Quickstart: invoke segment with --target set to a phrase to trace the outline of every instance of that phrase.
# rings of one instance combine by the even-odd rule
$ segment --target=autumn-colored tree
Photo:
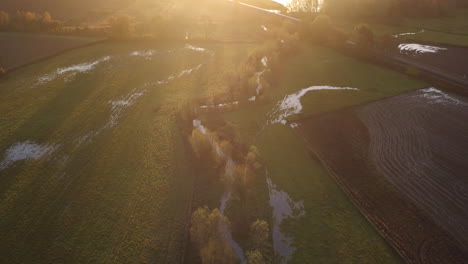
[[[206,159],[211,161],[212,155],[213,155],[213,151],[211,143],[208,137],[197,128],[194,128],[192,132],[191,136],[189,140],[191,144],[192,148],[196,155],[199,159]]]
[[[228,218],[222,215],[218,208],[211,211],[206,207],[198,208],[192,215],[190,232],[191,240],[196,244],[199,249],[201,259],[203,264],[227,263],[226,264],[234,263],[234,255],[232,249],[225,239],[226,232],[230,232],[230,222]]]
[[[261,162],[260,161],[260,156],[257,147],[253,146],[251,146],[248,153],[247,154],[245,159],[246,165],[248,165],[252,170],[256,171],[260,170],[263,166]]]
[[[249,264],[266,264],[267,262],[264,258],[263,254],[258,250],[254,250],[252,251],[248,251],[246,254],[246,263]]]
[[[250,229],[251,238],[254,244],[254,247],[258,249],[262,249],[266,246],[268,245],[269,231],[269,227],[267,222],[263,220],[256,220],[255,222],[251,224]]]

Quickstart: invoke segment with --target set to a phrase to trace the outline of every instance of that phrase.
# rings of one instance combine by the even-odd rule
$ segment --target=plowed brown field
[[[466,263],[468,247],[468,196],[466,192],[468,185],[468,164],[467,160],[468,148],[468,99],[432,88],[428,88],[350,109],[342,110],[303,120],[299,125],[297,131],[305,139],[312,154],[318,157],[334,178],[362,212],[408,263]]]

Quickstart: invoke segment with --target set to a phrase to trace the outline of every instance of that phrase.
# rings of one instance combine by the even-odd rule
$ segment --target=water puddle
[[[198,52],[208,52],[208,50],[204,48],[194,46],[187,44],[186,44],[185,48],[191,50]]]
[[[393,35],[393,36],[397,38],[401,36],[414,35],[418,34],[423,33],[425,32],[423,28],[422,30],[421,30],[417,32],[410,32],[397,34]]]
[[[143,57],[143,58],[148,60],[152,59],[156,52],[155,50],[149,50],[145,51],[135,51],[131,53],[130,52],[130,56],[139,57]]]
[[[220,200],[220,205],[219,209],[222,215],[224,215],[227,203],[231,198],[231,187],[234,180],[234,171],[236,164],[234,160],[230,156],[225,154],[221,149],[215,138],[214,138],[202,124],[200,120],[193,120],[193,126],[199,130],[205,135],[206,135],[218,156],[226,161],[224,171],[226,182],[225,190]],[[226,225],[220,225],[220,230],[226,240],[233,250],[238,259],[243,263],[245,263],[245,255],[243,250],[237,242],[233,240],[232,234],[229,230]]]
[[[200,69],[204,64],[200,64],[195,67],[183,70],[175,77],[173,74],[164,80],[160,81],[149,82],[141,86],[142,87],[132,89],[129,93],[121,98],[114,100],[107,101],[111,108],[110,114],[108,120],[101,128],[87,132],[86,134],[80,137],[75,141],[77,145],[85,144],[90,142],[98,135],[105,130],[113,127],[117,124],[119,119],[124,111],[131,106],[142,96],[146,93],[147,89],[156,87],[162,85],[167,84],[174,80],[190,74]]]
[[[256,95],[248,99],[250,101],[256,101],[257,98],[260,94],[263,89],[263,86],[261,82],[261,79],[263,75],[268,69],[268,59],[265,55],[261,60],[261,64],[263,65],[264,69],[261,71],[255,73],[257,85],[256,91]]]
[[[3,161],[0,164],[0,170],[5,169],[10,166],[17,161],[26,160],[36,160],[40,159],[46,155],[51,153],[55,151],[58,146],[51,144],[39,144],[29,141],[25,141],[23,142],[19,142],[11,146],[10,148],[6,150]]]
[[[108,62],[111,58],[110,56],[106,56],[96,61],[73,65],[70,66],[57,69],[54,73],[46,75],[43,76],[39,78],[36,84],[36,86],[46,84],[50,82],[63,75],[67,76],[69,78],[73,77],[77,74],[80,73],[84,73],[88,72],[92,70],[98,65],[104,62]]]
[[[426,53],[436,53],[438,52],[447,50],[447,48],[445,48],[434,46],[425,45],[413,43],[401,43],[403,44],[399,44],[398,48],[400,49],[400,53],[412,53],[418,55]]]
[[[272,181],[268,176],[267,183],[269,191],[269,196],[270,204],[273,209],[273,240],[274,248],[275,252],[281,256],[281,263],[287,263],[296,249],[292,246],[293,238],[287,235],[281,231],[281,225],[284,219],[291,218],[297,218],[301,217],[305,215],[305,209],[304,211],[303,201],[295,202],[291,199],[287,193],[281,190],[278,190],[276,186],[272,182]]]
[[[423,94],[421,96],[426,99],[428,99],[427,103],[434,104],[453,104],[457,105],[465,103],[447,94],[440,90],[433,87],[432,87],[420,90]]]
[[[298,114],[302,112],[303,107],[301,103],[301,98],[307,93],[311,91],[330,90],[360,90],[356,88],[346,87],[319,86],[310,86],[312,87],[305,88],[296,93],[289,95],[285,96],[282,101],[280,101],[270,114],[273,118],[270,118],[269,124],[273,124],[277,123],[286,124],[286,118],[292,115]]]
[[[223,103],[216,105],[205,105],[198,107],[201,109],[219,108],[221,108],[237,105],[239,104],[239,101],[233,101],[235,102]]]

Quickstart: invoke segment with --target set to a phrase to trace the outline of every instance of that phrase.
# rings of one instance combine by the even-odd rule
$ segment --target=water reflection
[[[447,48],[445,48],[434,46],[425,45],[414,43],[403,43],[398,46],[400,53],[412,53],[417,55],[427,53],[436,53],[438,52],[447,50]]]
[[[303,201],[294,202],[286,192],[278,189],[276,185],[273,184],[271,179],[268,176],[267,183],[269,191],[269,202],[273,209],[273,242],[275,251],[281,258],[280,263],[287,263],[296,249],[292,246],[293,238],[287,235],[281,231],[281,225],[284,219],[291,218],[297,218],[305,215],[305,209],[304,211]]]

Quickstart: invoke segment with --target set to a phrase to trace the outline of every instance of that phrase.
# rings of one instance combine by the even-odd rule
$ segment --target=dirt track
[[[445,93],[435,89],[426,89],[373,103],[361,107],[339,111],[303,120],[298,127],[298,133],[304,137],[311,153],[317,157],[329,171],[332,176],[357,206],[408,263],[463,263],[467,258],[467,248],[468,208],[464,205],[468,204],[468,195],[466,194],[468,165],[464,158],[468,152],[468,99]]]

